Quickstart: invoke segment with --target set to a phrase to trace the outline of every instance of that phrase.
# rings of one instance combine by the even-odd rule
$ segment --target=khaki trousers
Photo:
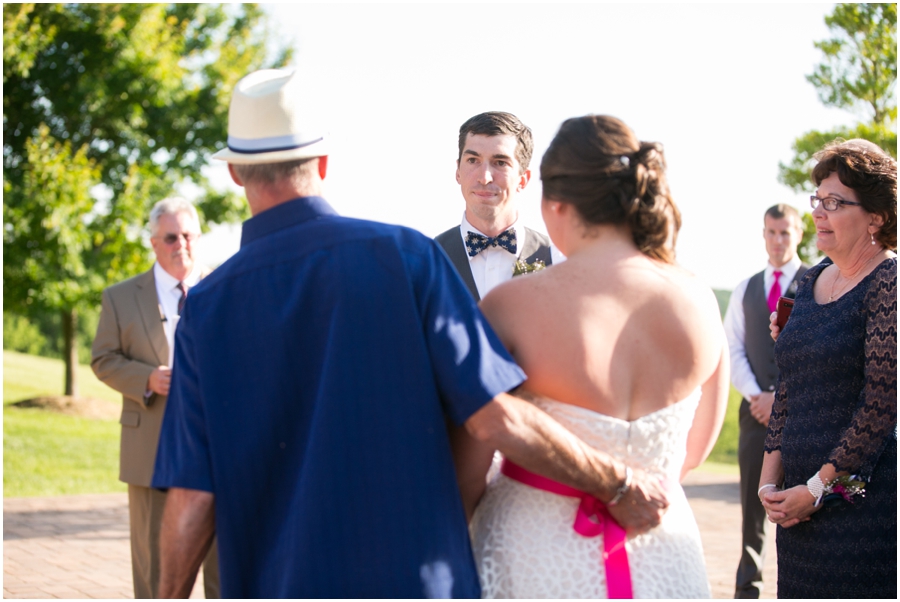
[[[158,591],[160,575],[160,552],[159,541],[163,512],[167,494],[155,489],[129,484],[128,489],[133,581],[136,599],[158,598]],[[220,598],[219,572],[216,540],[215,538],[203,564],[204,590],[206,599]]]

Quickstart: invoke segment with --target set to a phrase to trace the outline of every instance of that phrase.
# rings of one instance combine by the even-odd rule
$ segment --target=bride
[[[666,485],[670,506],[660,525],[644,534],[625,533],[611,520],[598,528],[596,518],[610,515],[591,499],[505,461],[501,473],[484,488],[485,479],[466,479],[462,488],[469,508],[481,497],[470,526],[484,597],[564,598],[589,597],[681,598],[710,596],[697,526],[679,482],[686,473],[704,460],[714,444],[724,416],[728,385],[727,350],[716,302],[709,288],[674,263],[674,243],[681,217],[669,194],[661,145],[639,141],[623,122],[608,116],[588,116],[565,121],[540,163],[543,188],[542,212],[551,240],[569,258],[566,262],[497,287],[482,301],[482,310],[528,377],[523,389],[536,405],[590,445],[626,463],[630,468],[656,475]]]

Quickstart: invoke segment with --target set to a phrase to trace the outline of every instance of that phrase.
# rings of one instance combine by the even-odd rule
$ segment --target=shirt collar
[[[161,290],[166,291],[176,288],[180,281],[170,274],[155,261],[153,268],[154,276],[157,283],[159,283]],[[184,280],[185,283],[189,288],[195,285],[199,279],[201,271],[195,262],[195,264],[191,272]]]
[[[479,234],[483,236],[488,236],[469,223],[466,217],[465,211],[464,211],[461,224],[461,232],[464,239],[467,232],[473,232]],[[518,219],[518,214],[516,219],[513,223],[507,230],[517,231]]]
[[[264,211],[244,222],[242,227],[241,248],[254,241],[282,229],[307,221],[337,214],[324,198],[316,196],[295,198]]]
[[[788,276],[791,280],[801,265],[801,261],[799,257],[795,255],[789,262],[779,268],[775,268],[771,263],[767,263],[765,271],[765,276],[768,278],[772,278],[776,269],[782,272],[783,276]]]

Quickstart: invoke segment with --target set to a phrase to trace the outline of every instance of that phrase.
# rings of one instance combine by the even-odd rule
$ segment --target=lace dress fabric
[[[897,528],[897,417],[896,258],[885,260],[856,287],[832,303],[818,305],[813,296],[813,283],[830,261],[812,267],[801,282],[791,316],[776,345],[775,353],[780,375],[766,442],[766,451],[781,450],[785,488],[803,484],[827,462],[868,481],[865,497],[816,511],[808,522],[777,530],[778,576],[778,597],[805,597],[896,598],[897,558],[896,542]]]
[[[572,530],[579,500],[533,488],[499,474],[491,481],[470,525],[474,553],[485,598],[607,598],[607,589],[602,555],[603,537],[586,538]],[[646,534],[631,538],[626,542],[635,598],[709,598],[710,593],[698,527],[678,479],[685,458],[687,437],[700,397],[698,390],[687,399],[632,422],[625,421],[571,405],[548,401],[536,404],[587,443],[613,456],[670,482],[669,496],[671,504],[660,525]]]

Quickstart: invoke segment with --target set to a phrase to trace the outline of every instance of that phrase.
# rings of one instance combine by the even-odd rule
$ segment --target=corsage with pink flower
[[[853,499],[857,496],[865,497],[865,481],[861,480],[858,475],[844,475],[836,478],[829,483],[824,489],[823,505],[830,507],[838,505],[843,501],[853,503]]]

